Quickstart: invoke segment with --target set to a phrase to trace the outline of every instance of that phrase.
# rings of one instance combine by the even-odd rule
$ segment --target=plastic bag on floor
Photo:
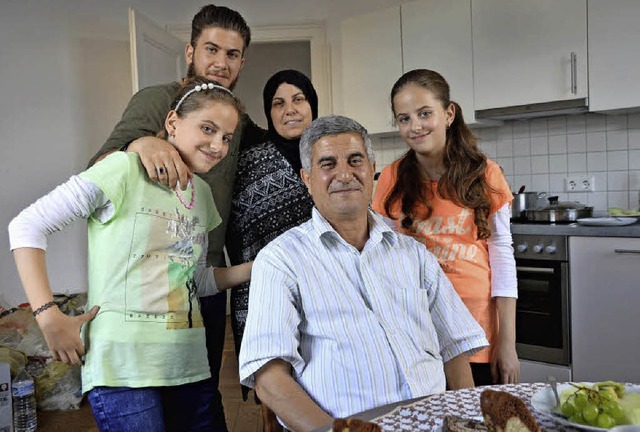
[[[21,305],[16,308],[5,309],[0,312],[0,356],[3,347],[7,348],[7,352],[15,357],[15,352],[23,353],[27,359],[26,369],[34,379],[36,387],[36,398],[39,409],[48,411],[78,409],[82,398],[80,372],[80,366],[72,366],[52,359],[42,333],[39,328],[29,305]],[[74,294],[70,295],[54,295],[54,299],[62,312],[68,315],[78,315],[83,313],[83,309],[86,302],[86,294]],[[14,370],[12,366],[12,375]]]

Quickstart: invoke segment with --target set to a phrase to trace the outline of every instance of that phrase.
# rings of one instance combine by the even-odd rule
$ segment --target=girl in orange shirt
[[[490,347],[470,357],[472,371],[476,385],[518,382],[520,370],[515,347],[515,315],[517,292],[516,274],[510,229],[510,204],[513,198],[508,185],[498,165],[488,159],[478,148],[475,136],[465,123],[459,105],[450,100],[448,83],[435,71],[420,69],[407,72],[394,85],[391,92],[392,110],[401,136],[410,148],[402,157],[382,171],[374,197],[373,206],[375,210],[396,220],[399,230],[421,241],[436,257],[458,293],[473,315],[486,332]]]

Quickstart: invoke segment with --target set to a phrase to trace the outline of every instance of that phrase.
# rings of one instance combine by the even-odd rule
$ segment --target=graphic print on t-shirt
[[[157,209],[143,208],[136,213],[130,249],[125,290],[125,316],[127,321],[149,321],[166,323],[168,329],[179,329],[203,326],[194,279],[194,271],[205,242],[206,229],[197,216],[181,213],[178,208],[173,212],[167,212]]]
[[[471,263],[478,263],[480,259],[478,245],[469,241],[469,233],[473,230],[474,214],[471,210],[452,205],[450,211],[455,207],[458,211],[449,216],[432,215],[429,219],[414,221],[410,234],[417,240],[424,244],[431,253],[435,255],[444,271],[449,274],[462,272],[459,265],[461,261]]]

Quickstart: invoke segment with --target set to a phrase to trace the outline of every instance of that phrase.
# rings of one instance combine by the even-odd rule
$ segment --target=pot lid
[[[587,205],[577,202],[569,202],[571,201],[563,202],[558,202],[558,196],[552,196],[548,197],[549,205],[542,208],[541,210],[565,210],[574,209],[578,210],[587,208]]]

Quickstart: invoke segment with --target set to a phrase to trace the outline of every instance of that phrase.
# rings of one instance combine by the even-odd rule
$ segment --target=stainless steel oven
[[[520,359],[529,360],[549,364],[569,366],[571,361],[570,345],[569,284],[567,241],[566,236],[534,235],[519,235],[513,234],[518,283],[518,297],[516,315],[516,348]]]

